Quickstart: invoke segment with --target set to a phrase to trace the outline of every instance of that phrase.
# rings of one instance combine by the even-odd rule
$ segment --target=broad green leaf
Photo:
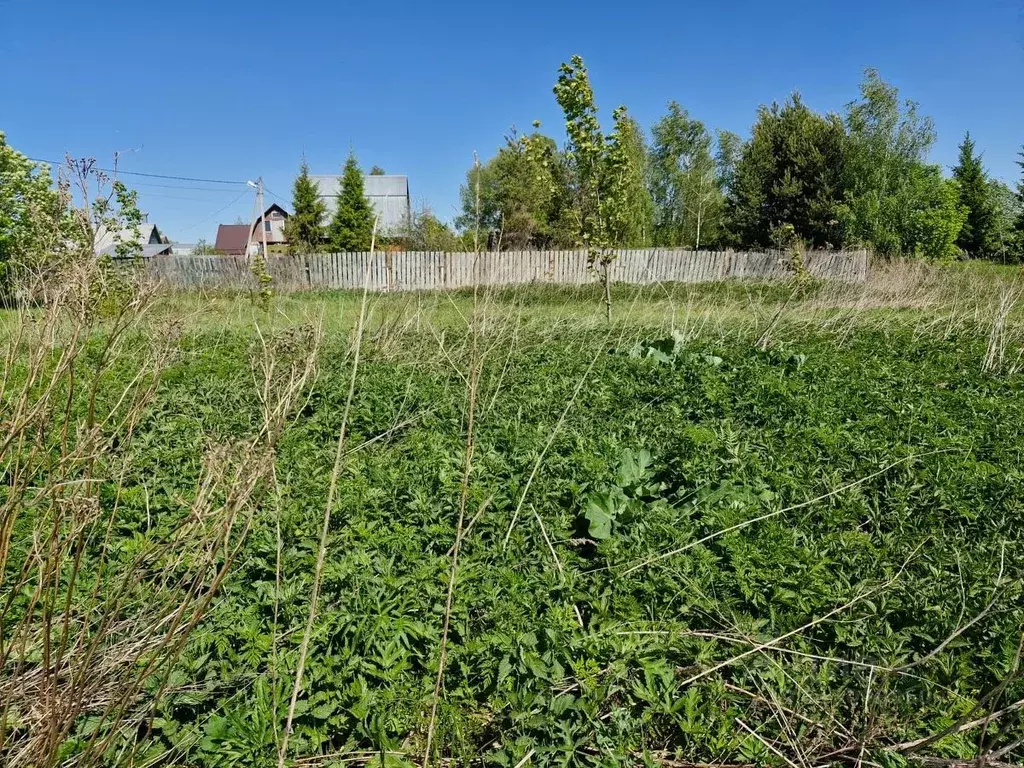
[[[673,358],[670,355],[663,351],[654,347],[650,347],[648,350],[648,358],[653,359],[658,362],[666,364],[671,363]]]
[[[652,459],[650,452],[645,449],[636,452],[627,448],[622,452],[617,477],[617,484],[621,487],[633,485],[641,480],[647,475]]]
[[[610,538],[612,530],[612,524],[617,510],[609,494],[593,494],[587,503],[584,514],[588,522],[588,533],[590,537],[598,540]]]

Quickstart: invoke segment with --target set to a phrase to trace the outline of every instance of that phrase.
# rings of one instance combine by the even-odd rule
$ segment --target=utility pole
[[[262,229],[262,216],[264,212],[263,205],[263,186],[262,179],[260,176],[256,183],[250,180],[245,183],[255,190],[253,214],[249,231],[246,239],[244,256],[247,263],[251,263],[252,254],[251,251],[253,230],[256,226],[257,221],[259,221]],[[265,235],[264,237],[264,248],[265,246]]]
[[[258,177],[257,181],[260,216],[261,217],[260,224],[261,229],[263,250],[262,255],[265,263],[268,256],[266,231],[267,231],[265,215],[266,215],[266,210],[264,198],[264,190],[262,177]]]

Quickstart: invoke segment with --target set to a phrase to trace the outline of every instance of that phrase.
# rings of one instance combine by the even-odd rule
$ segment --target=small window
[[[271,221],[269,220],[264,220],[264,231],[269,233],[270,231],[271,233]]]

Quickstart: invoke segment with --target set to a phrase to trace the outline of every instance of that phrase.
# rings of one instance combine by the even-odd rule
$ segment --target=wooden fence
[[[600,281],[597,273],[589,267],[586,251],[530,251],[467,253],[411,252],[343,253],[268,257],[267,266],[275,290],[286,292],[316,290],[361,289],[366,280],[371,291],[443,290],[480,286],[508,286],[534,283],[568,285],[580,285]],[[787,252],[695,251],[672,249],[620,250],[611,265],[612,281],[635,284],[666,282],[694,283],[738,279],[783,279],[794,274],[790,256]],[[146,275],[176,289],[251,289],[257,285],[247,257],[217,256],[157,256],[142,260]],[[853,282],[863,281],[867,278],[868,256],[867,251],[823,251],[807,253],[803,266],[815,278]]]

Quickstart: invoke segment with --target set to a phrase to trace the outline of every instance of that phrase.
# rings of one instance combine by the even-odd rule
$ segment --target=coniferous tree
[[[337,199],[337,206],[330,225],[330,240],[332,248],[339,252],[359,252],[369,250],[373,231],[374,215],[371,205],[365,197],[363,176],[354,153],[350,153],[345,165]]]
[[[750,141],[745,144],[732,181],[728,206],[734,236],[744,245],[769,246],[779,244],[780,233],[791,233],[814,247],[843,247],[845,235],[841,213],[846,137],[842,121],[835,115],[823,116],[811,111],[796,93],[788,102],[760,108]]]
[[[309,175],[309,167],[304,158],[293,186],[293,213],[285,223],[285,235],[289,245],[289,252],[299,254],[312,253],[320,247],[325,238],[323,221],[326,213],[326,205],[320,197],[318,190]]]
[[[995,210],[987,177],[982,164],[980,155],[975,155],[975,144],[968,132],[961,144],[958,163],[953,170],[953,177],[957,181],[960,202],[967,210],[967,217],[957,240],[957,245],[972,256],[990,256],[993,252],[996,219]]]

